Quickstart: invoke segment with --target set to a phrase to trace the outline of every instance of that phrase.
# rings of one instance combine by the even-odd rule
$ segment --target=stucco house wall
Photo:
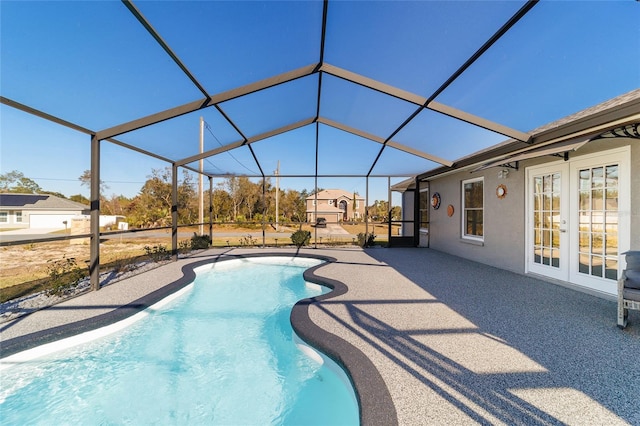
[[[512,271],[524,271],[524,170],[511,170],[507,179],[498,179],[498,169],[488,169],[481,172],[472,173],[468,172],[459,173],[430,181],[430,194],[439,193],[441,197],[441,207],[436,210],[432,207],[430,213],[430,247],[442,251]],[[484,177],[484,242],[479,242],[465,239],[461,237],[462,227],[462,180]],[[501,200],[496,197],[494,190],[500,183],[507,186],[507,196]],[[450,218],[446,212],[449,205],[453,205],[454,213]]]
[[[526,273],[526,267],[526,172],[527,167],[549,164],[563,160],[556,157],[547,156],[519,162],[518,170],[510,169],[507,178],[499,178],[497,173],[505,168],[496,167],[477,172],[464,171],[429,179],[430,194],[439,193],[441,197],[441,205],[439,209],[430,208],[430,244],[431,248],[518,273]],[[596,154],[627,147],[630,153],[629,164],[629,209],[619,211],[620,218],[625,216],[629,218],[628,236],[620,236],[619,270],[624,269],[624,258],[621,254],[627,249],[640,250],[640,140],[626,138],[613,138],[591,141],[570,155],[569,162],[576,162]],[[462,239],[462,181],[478,177],[484,177],[484,241],[480,242]],[[507,194],[503,199],[498,198],[495,191],[499,184],[507,186]],[[453,205],[454,213],[450,218],[446,212],[449,205]],[[406,193],[408,197],[413,197],[413,193]]]

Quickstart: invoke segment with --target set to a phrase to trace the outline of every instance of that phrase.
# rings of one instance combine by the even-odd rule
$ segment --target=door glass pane
[[[539,195],[535,195],[534,198],[534,211],[536,210],[540,210],[542,205],[541,197]]]
[[[579,196],[579,209],[582,210],[588,210],[590,205],[590,195],[591,191],[580,191]]]
[[[600,233],[593,233],[592,236],[591,246],[591,250],[592,254],[599,254],[597,255],[603,254],[603,245],[604,235]]]
[[[556,249],[553,249],[552,251],[551,266],[558,268],[559,268],[560,264],[560,251]]]
[[[579,190],[584,191],[582,190],[587,190],[591,189],[590,180],[590,174],[588,170],[581,170],[579,173]]]
[[[606,186],[609,187],[617,187],[618,185],[618,165],[612,165],[606,167]]]
[[[535,194],[539,194],[543,192],[542,189],[542,177],[535,177],[534,180],[534,192]]]
[[[617,232],[607,232],[606,237],[606,251],[605,253],[607,257],[618,257],[618,243]]]
[[[605,209],[608,210],[616,210],[617,212],[618,206],[618,190],[616,189],[607,189],[606,192],[606,198]]]
[[[582,252],[587,252],[589,251],[590,241],[590,236],[588,232],[580,232],[579,235],[579,251]]]
[[[540,264],[542,261],[542,251],[541,247],[534,247],[534,262]]]
[[[602,210],[604,205],[603,202],[603,191],[600,189],[596,190],[592,190],[592,209],[595,210]]]
[[[551,227],[551,212],[549,211],[544,211],[543,214],[543,228],[548,229]]]
[[[592,168],[592,188],[602,188],[604,184],[603,173],[603,169],[602,167]]]
[[[582,273],[588,274],[589,272],[589,255],[587,254],[580,254],[579,259],[579,272]]]
[[[607,258],[606,263],[605,278],[613,280],[617,280],[618,278],[617,269],[618,271],[618,263],[617,259],[613,259]]]
[[[552,177],[552,187],[551,191],[555,194],[559,194],[560,192],[560,173],[554,173]]]
[[[591,263],[592,261],[591,274],[593,276],[603,277],[603,258],[600,256],[592,256]]]

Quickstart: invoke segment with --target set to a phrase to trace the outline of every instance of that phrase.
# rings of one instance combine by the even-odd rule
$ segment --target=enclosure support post
[[[177,166],[175,162],[172,165],[172,197],[171,216],[172,224],[171,245],[172,243],[171,255],[173,262],[178,260],[177,240],[178,234],[178,227],[177,229],[178,221],[178,179]]]
[[[421,215],[420,208],[421,210],[420,201],[420,180],[416,177],[415,181],[414,204],[414,213],[413,243],[415,247],[419,247],[419,232],[422,220]]]
[[[99,278],[100,272],[100,229],[99,225],[100,209],[100,142],[94,134],[91,138],[91,169],[90,192],[90,263],[89,268],[91,291],[96,291],[100,289],[100,282]]]
[[[366,179],[366,184],[365,205],[365,244],[368,239],[368,235],[369,211],[369,176],[367,176]]]
[[[391,219],[392,202],[391,181],[391,177],[388,177],[388,207],[387,211],[388,217],[388,247],[391,247],[392,229],[392,217]]]
[[[317,223],[318,215],[318,163],[319,141],[319,126],[316,120],[316,127],[315,150],[315,162],[314,185],[314,216],[313,220]],[[314,248],[317,249],[317,226],[314,226]]]
[[[204,160],[200,158],[199,163],[199,183],[198,190],[199,210],[198,208],[199,216],[199,235],[204,235],[204,191],[203,174],[203,170]],[[200,128],[199,149],[199,153],[202,154],[204,145],[204,120],[202,116],[200,118]]]
[[[262,247],[265,248],[266,244],[265,224],[266,208],[266,183],[265,176],[263,176],[262,181],[262,220],[261,218],[262,224]]]
[[[209,178],[209,235],[211,243],[211,246],[213,246],[213,179],[210,175]]]

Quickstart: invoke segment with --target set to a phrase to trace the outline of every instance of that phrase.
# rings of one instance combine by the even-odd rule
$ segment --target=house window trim
[[[21,211],[16,211],[14,215],[16,224],[17,223],[23,223],[23,212]]]
[[[0,212],[0,223],[9,223],[9,217],[8,212]]]
[[[466,240],[472,242],[478,242],[483,243],[486,234],[484,221],[485,203],[484,177],[475,177],[477,178],[467,179],[462,181],[460,186],[461,190],[461,221],[460,225],[461,237],[462,240]],[[469,234],[466,234],[466,216],[465,193],[465,184],[472,183],[476,182],[482,182],[482,214],[483,218],[482,223],[482,235],[478,236]]]

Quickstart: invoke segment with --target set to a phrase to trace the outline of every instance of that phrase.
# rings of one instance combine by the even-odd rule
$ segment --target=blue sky
[[[89,2],[0,2],[0,95],[96,131],[199,99],[202,95],[119,1]],[[640,3],[632,0],[609,1],[542,1],[435,100],[524,132],[640,87]],[[329,2],[325,62],[427,98],[524,3],[516,1],[430,2],[333,2]],[[138,2],[134,3],[211,95],[319,61],[322,2],[168,2]],[[89,137],[2,105],[0,109],[0,173],[19,170],[46,189],[70,195],[89,192],[76,179],[90,166]],[[320,115],[386,139],[414,111],[415,106],[324,74]],[[318,74],[220,105],[248,137],[315,115]],[[205,150],[240,140],[240,136],[218,111],[210,107],[158,125],[118,136],[119,140],[176,160],[197,154],[200,115],[206,119]],[[507,138],[430,111],[423,111],[394,137],[396,141],[451,161]],[[381,145],[320,125],[319,167],[322,174],[366,174]],[[279,159],[282,174],[307,174],[315,169],[315,125],[253,144],[265,173],[272,173]],[[153,169],[167,166],[164,162],[102,142],[102,177],[112,193],[134,196]],[[384,149],[373,174],[417,174],[438,165],[392,149]],[[240,173],[257,169],[248,148],[208,159],[206,170]],[[345,180],[321,179],[318,186],[365,193],[364,177]],[[374,179],[370,185],[370,199],[386,199],[385,179]],[[312,189],[313,179],[282,179],[283,187]]]

